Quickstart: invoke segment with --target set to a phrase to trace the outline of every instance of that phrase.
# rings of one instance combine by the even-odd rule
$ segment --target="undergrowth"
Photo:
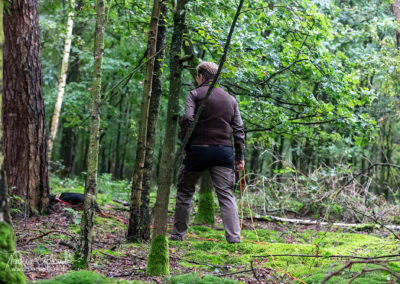
[[[263,281],[275,283],[292,281],[288,275],[302,280],[308,283],[320,283],[331,271],[336,271],[353,259],[347,256],[374,257],[385,255],[398,255],[399,242],[390,234],[384,234],[369,226],[352,229],[339,229],[327,231],[320,229],[309,230],[290,224],[271,224],[266,221],[256,222],[257,234],[251,228],[248,221],[242,232],[243,241],[239,244],[227,244],[221,222],[214,226],[190,226],[188,233],[204,239],[212,239],[216,241],[206,241],[188,236],[184,242],[169,241],[170,262],[174,259],[170,267],[172,278],[162,280],[172,283],[222,283],[224,277],[244,282],[263,274]],[[96,216],[95,223],[97,238],[112,237],[120,244],[111,249],[96,249],[94,267],[99,267],[110,260],[105,255],[121,258],[133,257],[139,253],[143,257],[147,258],[149,251],[149,243],[133,244],[124,243],[126,226],[114,219],[108,219]],[[380,269],[383,265],[370,263],[370,264],[355,264],[330,279],[329,283],[347,283],[364,269],[366,271],[351,283],[381,283],[395,279],[388,272]],[[110,205],[115,199],[128,201],[129,184],[125,182],[113,181],[108,174],[99,178],[99,204]],[[268,209],[278,204],[293,206],[289,208],[301,210],[304,200],[296,201],[293,195],[283,190],[274,194],[271,190],[270,195],[261,195]],[[63,181],[57,178],[51,177],[52,192],[84,192],[84,185],[82,181],[69,179]],[[252,209],[260,210],[260,203],[255,203],[260,196],[256,188],[250,188],[250,200],[253,196]],[[393,261],[385,264],[386,268],[395,273],[400,273],[400,262]],[[79,225],[72,221],[68,226],[70,234],[78,235]],[[151,206],[155,202],[155,190],[150,194]],[[78,219],[80,213],[69,212],[72,219]],[[332,209],[333,204],[330,209],[338,211],[337,216],[344,212],[341,208]],[[169,205],[173,208],[174,198],[173,191]],[[278,203],[289,196],[291,201]],[[196,271],[198,274],[187,274],[188,271]],[[37,240],[45,244],[45,238]],[[194,208],[198,199],[194,198]],[[262,244],[257,244],[257,237]]]

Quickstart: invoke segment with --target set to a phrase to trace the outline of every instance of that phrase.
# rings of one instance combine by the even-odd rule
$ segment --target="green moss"
[[[361,224],[356,226],[355,229],[357,231],[359,231],[372,232],[378,228],[378,225],[374,224],[375,223],[371,223],[369,224]]]
[[[169,260],[168,241],[166,235],[161,235],[154,238],[151,243],[147,266],[147,274],[154,276],[165,275],[169,275]]]
[[[17,284],[22,283],[26,283],[25,275],[24,275],[22,267],[22,263],[20,262],[18,254],[16,252],[16,247],[14,234],[12,228],[9,224],[0,221],[0,283]]]
[[[61,275],[56,276],[51,279],[47,280],[43,280],[34,282],[32,283],[49,284],[94,284],[92,283],[100,284],[104,284],[113,283],[113,281],[109,279],[108,279],[104,276],[90,271],[84,270],[79,270],[81,271],[76,271],[68,272],[67,274]]]
[[[190,283],[191,284],[214,284],[212,283],[218,284],[222,283],[223,284],[229,284],[242,283],[240,282],[228,279],[220,278],[215,276],[207,275],[201,278],[198,274],[194,273],[189,273],[191,274],[186,274],[174,276],[171,279],[169,283],[172,284]]]
[[[375,271],[371,272],[365,273],[359,277],[351,283],[362,284],[390,283],[388,278],[389,274],[385,272],[379,271]],[[334,284],[332,283],[343,284],[347,284],[350,278],[354,276],[364,268],[369,269],[377,268],[377,266],[372,264],[368,265],[365,268],[364,264],[357,264],[348,269],[344,271],[346,272],[341,275],[335,276],[329,279],[327,283]],[[326,276],[330,270],[328,268],[324,269],[324,270],[314,274],[305,280],[306,282],[312,284],[316,283],[320,283]],[[335,266],[333,270],[334,271],[340,268],[345,264],[341,264]],[[399,268],[395,269],[390,268],[397,273]],[[390,279],[394,279],[392,275]]]
[[[199,198],[199,202],[198,211],[195,217],[195,222],[203,224],[212,225],[216,224],[215,223],[214,214],[215,210],[214,201],[214,196],[212,191],[202,191],[204,192],[200,192]]]
[[[72,264],[72,267],[75,269],[84,269],[88,267],[87,259],[81,255],[81,254],[78,248],[75,252],[74,257]]]

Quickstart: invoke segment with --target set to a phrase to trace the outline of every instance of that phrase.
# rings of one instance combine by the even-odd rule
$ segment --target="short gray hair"
[[[202,74],[206,79],[213,79],[216,74],[218,70],[218,65],[213,62],[201,62],[196,68],[196,70],[198,74]]]

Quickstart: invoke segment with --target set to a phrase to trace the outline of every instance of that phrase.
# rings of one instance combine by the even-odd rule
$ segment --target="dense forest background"
[[[195,87],[196,65],[204,60],[219,63],[222,71],[217,82],[238,101],[245,127],[246,139],[246,172],[237,173],[235,194],[241,202],[242,219],[249,216],[256,236],[250,236],[245,225],[241,234],[261,244],[252,218],[292,222],[292,218],[312,219],[317,228],[310,239],[315,239],[322,223],[344,222],[362,224],[371,223],[389,230],[392,239],[399,240],[397,229],[383,224],[399,224],[400,92],[400,0],[256,0],[252,1],[234,0],[156,0],[64,1],[42,0],[31,2],[4,0],[3,24],[5,43],[0,32],[0,44],[5,51],[2,63],[4,81],[1,134],[4,141],[0,150],[0,225],[10,222],[7,199],[17,232],[23,231],[19,225],[28,216],[50,213],[50,194],[71,190],[85,195],[82,215],[66,208],[54,219],[69,213],[70,223],[69,230],[80,238],[71,247],[75,251],[70,268],[89,268],[93,245],[100,251],[92,230],[115,229],[113,238],[138,242],[152,240],[145,276],[169,274],[167,231],[171,213],[170,191],[173,200],[182,144],[177,137],[177,127],[188,92]],[[99,210],[99,206],[129,206],[115,219],[122,223],[97,227]],[[399,279],[396,266],[382,269]],[[203,176],[200,192],[213,186]],[[205,229],[194,228],[205,239],[209,238]],[[392,252],[392,240],[387,239],[387,254]],[[3,175],[3,153],[9,193]],[[215,212],[213,199],[205,211]],[[313,274],[296,271],[294,275],[308,277]],[[281,279],[297,279],[285,272]],[[195,196],[195,208],[201,201],[201,197]],[[315,243],[317,258],[321,243]],[[334,277],[331,267],[326,278]],[[21,246],[37,239],[32,237]],[[251,270],[257,279],[251,259]],[[248,204],[243,209],[243,198]]]
[[[263,177],[274,186],[294,176],[311,184],[326,176],[336,176],[340,179],[350,179],[349,173],[360,174],[357,178],[360,186],[369,185],[369,190],[392,201],[398,199],[398,170],[386,164],[399,164],[398,136],[398,31],[392,4],[388,1],[294,1],[289,4],[276,1],[253,1],[245,4],[232,40],[231,48],[219,83],[239,101],[246,128],[247,140],[246,161],[253,178]],[[95,15],[94,2],[78,1],[71,7],[68,2],[40,1],[40,16],[43,83],[46,112],[46,125],[50,127],[57,93],[59,73],[64,46],[67,16],[70,9],[75,10],[72,46],[65,93],[60,119],[60,127],[51,156],[51,172],[67,177],[81,176],[86,170],[90,105],[91,72],[93,63],[92,51]],[[151,11],[151,1],[112,1],[109,8],[105,37],[105,51],[103,67],[103,97],[99,167],[100,174],[111,174],[113,178],[130,180],[133,174],[143,81],[143,69],[135,70],[145,60],[146,38]],[[219,61],[232,16],[232,3],[217,1],[188,1],[184,48],[198,60]],[[157,180],[165,124],[158,122],[152,182]],[[189,90],[194,87],[191,73],[193,66],[189,63],[184,63],[180,105],[182,110],[185,97]],[[163,95],[159,122],[165,121],[169,80],[163,81]],[[162,67],[163,78],[168,78],[168,50]],[[113,88],[123,78],[124,82]],[[168,37],[174,31],[170,27]],[[173,26],[171,17],[168,26]]]

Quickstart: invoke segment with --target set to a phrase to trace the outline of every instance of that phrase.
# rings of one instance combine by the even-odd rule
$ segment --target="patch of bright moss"
[[[172,284],[190,283],[191,284],[221,284],[219,283],[226,284],[231,284],[242,283],[240,282],[228,279],[220,278],[215,276],[207,275],[201,278],[198,274],[194,273],[190,273],[190,274],[177,275],[172,277],[169,283]]]
[[[394,277],[385,272],[379,271],[368,272],[363,274],[359,277],[355,279],[352,283],[361,284],[389,283],[389,279],[394,279]],[[365,268],[364,264],[357,264],[346,270],[342,275],[335,276],[329,279],[328,283],[347,284],[349,281],[349,279],[359,273],[363,268],[370,269],[377,268],[377,265],[367,265]],[[329,269],[324,269],[324,270],[314,274],[306,279],[306,283],[314,284],[315,283],[319,283],[325,278],[329,271]],[[336,265],[333,269],[333,271],[341,268],[344,264],[340,263],[340,265]],[[400,267],[395,268],[391,267],[393,271],[398,273],[400,271]]]
[[[214,196],[212,191],[202,191],[204,192],[200,192],[199,199],[199,204],[197,213],[195,217],[195,222],[208,225],[214,225],[215,223],[215,218],[214,214],[215,210],[214,200]]]
[[[9,224],[0,221],[0,283],[17,284],[26,283],[25,275],[24,275],[22,267],[22,263],[20,262],[18,254],[16,252],[16,244],[14,234],[12,228]]]
[[[169,259],[168,240],[165,235],[161,235],[154,238],[151,242],[150,251],[148,259],[146,274],[154,276],[165,275],[169,275]]]
[[[289,232],[282,234],[281,232],[257,229],[257,234],[261,242],[266,244],[259,244],[245,241],[256,241],[256,236],[253,230],[246,230],[242,231],[243,242],[239,244],[229,244],[224,240],[223,232],[199,226],[192,226],[189,231],[201,238],[216,239],[222,242],[213,242],[187,237],[187,241],[181,242],[172,242],[173,246],[181,251],[187,251],[182,256],[180,264],[186,267],[209,270],[217,266],[227,266],[236,267],[240,264],[250,265],[250,261],[254,260],[255,256],[264,256],[255,258],[263,262],[264,267],[273,269],[277,271],[281,269],[305,281],[316,275],[326,275],[332,263],[336,262],[338,267],[344,264],[348,259],[329,259],[328,255],[376,256],[384,254],[395,254],[399,244],[392,238],[383,238],[372,235],[338,232],[315,232],[310,230],[301,232]],[[376,280],[388,276],[386,272],[378,271]],[[297,255],[324,255],[324,258],[302,257]],[[351,277],[343,274],[338,281],[348,281]],[[400,270],[400,264],[393,263],[394,271]],[[354,266],[354,273],[361,271],[362,267]],[[275,256],[273,261],[271,255],[277,255],[286,254],[295,256]]]
[[[92,283],[101,284],[106,284],[113,283],[113,281],[109,279],[108,280],[105,276],[89,271],[85,270],[81,270],[79,271],[75,271],[69,272],[63,275],[59,275],[52,278],[52,279],[33,282],[33,283],[48,284],[94,284]]]

